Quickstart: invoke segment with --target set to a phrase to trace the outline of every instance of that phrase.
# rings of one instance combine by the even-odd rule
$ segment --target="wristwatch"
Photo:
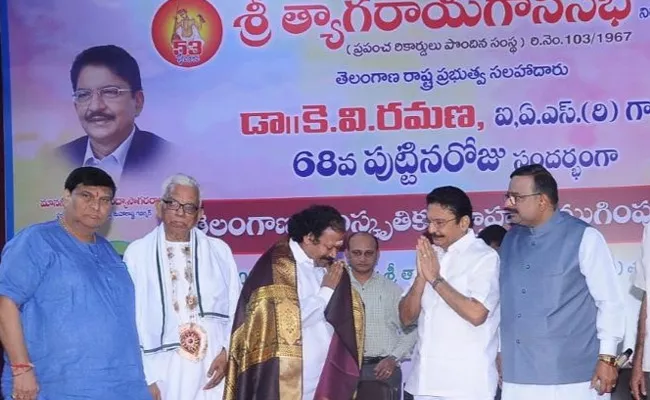
[[[598,356],[598,360],[607,364],[613,367],[617,366],[616,365],[616,357],[611,355],[603,354],[599,354]]]

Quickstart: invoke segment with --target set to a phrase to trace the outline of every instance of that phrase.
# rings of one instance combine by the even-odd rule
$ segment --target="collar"
[[[126,158],[127,153],[133,140],[136,129],[135,124],[129,136],[110,154],[104,158],[113,158],[120,166],[124,166]],[[87,141],[86,149],[83,161],[83,164],[86,165],[89,161],[93,160],[97,162],[101,161],[96,158],[92,150],[89,137]]]
[[[299,243],[298,243],[292,239],[290,239],[289,245],[294,257],[297,264],[305,263],[309,263],[314,264],[314,260],[308,257],[308,256],[301,247]]]
[[[536,227],[529,227],[529,230],[532,236],[540,236],[549,232],[557,225],[562,217],[560,210],[556,210],[551,217],[551,218],[542,224]]]
[[[476,239],[476,235],[472,229],[469,229],[467,233],[449,246],[446,252],[441,248],[434,245],[434,249],[442,254],[451,253],[458,253],[463,251],[469,247]]]
[[[368,284],[377,278],[380,274],[376,271],[376,266],[373,272],[373,273],[369,279],[364,283],[359,282],[356,278],[353,272],[352,268],[348,263],[347,267],[351,280],[362,286],[364,286]]]

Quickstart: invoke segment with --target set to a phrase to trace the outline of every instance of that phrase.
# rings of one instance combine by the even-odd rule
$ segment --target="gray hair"
[[[194,188],[197,192],[198,198],[198,204],[201,204],[201,193],[200,186],[196,180],[192,177],[186,174],[178,173],[166,178],[162,186],[162,198],[168,198],[171,192],[175,186],[186,186]]]

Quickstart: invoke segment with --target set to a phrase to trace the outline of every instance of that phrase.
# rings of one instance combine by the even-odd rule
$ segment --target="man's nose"
[[[95,91],[93,91],[91,95],[91,97],[88,104],[88,109],[93,110],[100,110],[105,108],[106,104],[103,99],[99,92]]]
[[[434,224],[430,222],[427,228],[429,234],[432,235],[436,232],[436,228]]]
[[[336,258],[337,254],[337,249],[332,249],[328,252],[327,256],[332,258]]]
[[[185,216],[185,211],[183,207],[179,207],[176,211],[175,209],[175,214],[179,216]]]
[[[90,207],[94,210],[97,210],[97,212],[100,208],[100,200],[98,199],[91,199],[90,203]]]

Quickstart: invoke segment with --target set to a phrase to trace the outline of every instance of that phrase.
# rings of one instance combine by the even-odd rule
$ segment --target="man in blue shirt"
[[[134,289],[125,265],[107,240],[96,233],[109,217],[116,186],[108,173],[94,167],[82,167],[74,170],[67,178],[63,197],[64,213],[59,219],[27,227],[6,244],[0,264],[0,339],[5,350],[5,367],[2,378],[2,389],[4,397],[24,400],[90,399],[95,400],[142,400],[151,398],[145,382],[135,321]]]

